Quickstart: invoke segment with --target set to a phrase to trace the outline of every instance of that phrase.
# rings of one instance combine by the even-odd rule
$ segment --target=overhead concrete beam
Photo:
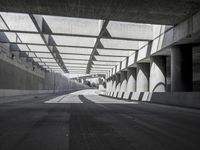
[[[58,50],[54,48],[53,50],[48,44],[50,39],[53,40],[48,35],[46,36],[43,34],[42,33],[43,30],[49,30],[47,29],[48,27],[47,25],[45,26],[43,17],[38,15],[33,15],[31,14],[29,15],[33,22],[35,26],[43,40],[45,44],[49,50],[49,51],[52,55],[53,57],[56,61],[62,70],[66,73],[68,72],[68,71],[60,55],[59,54]],[[57,54],[55,55],[54,56],[54,51]]]
[[[101,39],[103,35],[106,30],[106,28],[109,22],[108,20],[104,20],[102,23],[101,31],[100,32],[95,44],[92,52],[89,59],[87,68],[86,73],[89,74],[90,72],[91,66],[92,60],[93,62],[94,56],[97,52],[98,54],[97,49],[96,51],[98,44],[99,46],[100,39]]]
[[[1,33],[2,33],[4,32],[0,32],[0,43],[5,44],[12,44],[10,45],[14,44],[12,45],[21,44],[32,45],[45,46],[46,44],[35,43],[31,43],[23,42],[24,43],[20,42],[11,42],[7,39],[1,37],[3,37]],[[48,43],[49,46],[67,47],[72,48],[84,48],[93,49],[93,47],[87,46],[79,46],[63,45],[57,44],[50,41]],[[126,51],[133,52],[139,50],[137,49],[127,49],[111,48],[106,48],[102,47],[99,49],[105,50],[120,51]],[[51,37],[48,35],[47,34],[45,38],[47,41],[48,37],[48,36]]]
[[[45,31],[44,29],[40,32],[43,34],[45,34],[53,36],[67,36],[78,37],[93,38],[98,38],[98,36],[90,35],[75,34],[59,33],[54,33],[51,31]],[[107,39],[123,40],[134,41],[147,41],[152,40],[150,37],[149,39],[144,37],[145,38],[130,38],[120,37],[104,36],[103,34],[102,38]],[[32,34],[38,34],[38,32],[30,31],[24,31],[14,30],[10,30],[0,29],[0,32],[15,33],[23,33],[27,34],[25,33]]]
[[[131,23],[122,22],[110,21],[107,27],[107,32],[109,33],[110,37],[115,37],[116,39],[120,37],[124,37],[123,40],[127,40],[127,39],[131,40],[142,41],[148,41],[153,40],[153,25],[149,24],[145,24]]]

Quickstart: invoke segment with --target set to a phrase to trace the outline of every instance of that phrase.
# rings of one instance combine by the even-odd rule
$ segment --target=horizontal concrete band
[[[102,95],[106,96],[121,99],[130,100],[141,101],[155,103],[171,105],[174,105],[188,107],[200,108],[200,92],[153,92],[155,93],[149,92],[124,92],[121,94],[120,94],[117,92],[107,92]]]
[[[25,95],[29,95],[44,94],[48,94],[57,93],[68,92],[76,90],[79,90],[83,88],[76,88],[78,89],[63,90],[24,90],[8,89],[0,89],[0,97],[15,96]]]

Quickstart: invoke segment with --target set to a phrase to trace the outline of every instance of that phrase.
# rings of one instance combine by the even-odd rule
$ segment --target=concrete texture
[[[120,92],[126,92],[127,90],[127,72],[126,71],[122,71],[120,75],[120,81],[121,83]]]
[[[119,92],[121,87],[121,85],[120,74],[116,74],[116,92]]]
[[[200,93],[198,92],[174,92],[170,93],[170,92],[161,93],[157,92],[159,93],[151,93],[151,102],[156,103],[171,105],[175,105],[179,106],[188,107],[200,108],[200,100],[199,102],[200,97]]]
[[[164,56],[155,56],[151,57],[150,71],[150,75],[149,86],[150,87],[149,91],[152,92],[165,92],[166,90],[166,57]]]
[[[24,150],[51,150],[119,150],[123,149],[128,150],[139,150],[143,149],[147,150],[156,149],[175,150],[179,149],[184,150],[198,150],[200,146],[199,140],[200,136],[199,125],[200,127],[200,111],[196,110],[162,105],[137,102],[131,102],[102,97],[94,95],[87,95],[86,91],[79,92],[74,95],[64,95],[56,97],[51,96],[41,98],[27,99],[16,102],[9,102],[0,105],[0,134],[0,149],[5,150],[17,149]],[[51,101],[53,103],[43,103]]]
[[[111,78],[109,82],[109,87],[110,91],[109,89],[110,93],[112,91],[113,83],[113,79]]]
[[[155,26],[155,30],[156,32],[154,36],[154,40],[141,47],[138,51],[134,53],[124,60],[123,59],[124,62],[128,61],[128,65],[125,67],[130,67],[135,66],[138,64],[136,63],[149,62],[150,64],[150,58],[151,56],[160,55],[166,56],[166,55],[170,56],[170,48],[175,45],[196,45],[200,40],[200,28],[199,24],[200,20],[200,11],[192,16],[181,22],[175,26],[174,27],[166,26]],[[108,77],[112,76],[116,73],[121,72],[119,71],[125,68],[119,68],[117,71],[113,69],[114,70],[110,71]]]
[[[139,63],[141,64],[137,64],[137,75],[136,90],[138,92],[144,92],[149,90],[149,78],[150,64],[148,63]]]
[[[39,14],[52,15],[68,16],[75,17],[91,18],[100,19],[108,19],[122,21],[127,21],[148,23],[165,24],[176,24],[197,12],[200,8],[200,2],[195,0],[189,1],[182,0],[178,1],[170,0],[160,0],[159,2],[156,0],[149,1],[141,0],[128,0],[122,1],[118,0],[114,1],[109,1],[105,0],[97,1],[87,0],[89,1],[69,0],[60,0],[59,2],[55,0],[42,1],[34,0],[33,1],[19,0],[8,1],[0,0],[0,11],[5,11],[5,12],[9,11],[14,12],[22,12]]]
[[[38,76],[33,73],[27,71],[17,67],[13,64],[11,64],[5,61],[0,59],[0,89],[16,89],[20,90],[24,89],[29,90],[40,90],[44,89],[44,77],[42,77]]]
[[[112,91],[113,93],[116,89],[116,76],[113,76],[112,79],[113,82],[112,87]]]
[[[198,47],[194,47],[193,50],[193,57],[192,55],[193,61],[193,91],[200,91],[200,58],[199,60],[200,56],[200,46],[196,46]]]
[[[200,108],[200,100],[199,102],[200,97],[200,93],[198,92],[125,92],[123,96],[119,97],[118,98],[126,100],[140,101],[152,103],[157,103],[161,104],[170,105],[180,106],[187,107]],[[109,95],[104,94],[106,93],[101,94],[104,96],[106,95],[106,96],[115,98],[115,96]]]
[[[128,68],[127,71],[127,92],[132,92],[136,91],[136,68]]]
[[[87,86],[71,80],[58,73],[54,73],[41,71],[39,72],[31,70],[31,67],[26,68],[24,65],[28,62],[21,63],[11,59],[6,55],[4,56],[1,52],[0,54],[0,97],[5,96],[25,95],[34,94],[56,93],[65,92],[73,90],[77,90],[85,88],[87,88]]]
[[[86,88],[87,86],[83,84],[73,81],[58,73],[46,73],[45,76],[45,89],[47,90],[51,90],[53,89],[62,91],[64,90],[80,88]]]
[[[112,90],[112,86],[113,82],[111,78],[109,78],[106,83],[107,83],[106,86],[107,91],[111,92]]]
[[[189,45],[185,45],[181,46],[176,46],[172,47],[171,56],[171,90],[172,92],[179,91],[183,91],[187,92],[188,91],[192,91],[192,79],[193,75],[192,64],[192,47]]]

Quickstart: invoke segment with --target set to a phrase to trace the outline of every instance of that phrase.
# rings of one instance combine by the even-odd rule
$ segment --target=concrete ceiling
[[[20,57],[27,58],[32,62],[39,65],[49,71],[79,73],[104,74],[114,67],[115,65],[134,53],[154,38],[162,25],[157,25],[134,23],[122,22],[105,20],[87,19],[69,17],[65,17],[28,14],[0,12],[0,42],[4,44],[9,44],[10,51],[14,53]]]
[[[0,11],[19,12],[39,14],[65,16],[86,18],[103,19],[107,19],[121,21],[137,22],[142,23],[164,24],[168,24],[172,25],[180,22],[200,10],[200,0],[0,0]]]

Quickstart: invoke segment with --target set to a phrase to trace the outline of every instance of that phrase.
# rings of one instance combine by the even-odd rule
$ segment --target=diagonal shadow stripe
[[[82,95],[78,95],[79,99],[84,103],[89,103],[96,104],[94,102],[88,99],[84,96]]]

